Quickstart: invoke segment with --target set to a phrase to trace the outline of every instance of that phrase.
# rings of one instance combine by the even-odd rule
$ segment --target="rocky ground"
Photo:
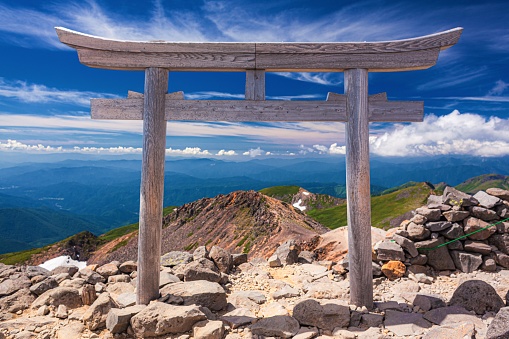
[[[498,268],[495,272],[476,271],[471,273],[456,272],[419,279],[412,274],[391,281],[383,276],[374,279],[375,308],[371,310],[349,305],[349,278],[342,268],[330,261],[314,261],[312,253],[304,251],[298,253],[298,247],[289,242],[282,245],[270,260],[256,259],[246,262],[246,255],[232,255],[218,247],[212,248],[210,253],[202,246],[192,254],[184,252],[172,252],[163,256],[160,277],[160,298],[147,306],[135,306],[136,264],[132,262],[114,262],[101,266],[90,266],[79,271],[71,266],[59,267],[50,272],[38,267],[24,267],[0,266],[0,338],[145,338],[149,337],[170,338],[343,338],[509,338],[509,309],[506,305],[509,286],[509,271]]]

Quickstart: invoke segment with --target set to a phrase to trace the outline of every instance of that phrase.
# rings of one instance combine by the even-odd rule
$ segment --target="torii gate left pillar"
[[[368,72],[383,72],[425,69],[435,65],[440,51],[454,45],[461,35],[461,28],[413,39],[368,43],[187,43],[115,41],[57,28],[60,41],[77,49],[81,63],[92,67],[127,70],[145,70],[145,95],[130,93],[127,99],[92,99],[92,118],[105,119],[143,119],[143,151],[138,262],[137,304],[147,304],[159,296],[159,280],[164,172],[164,164],[166,120],[241,121],[346,121],[348,227],[350,271],[350,304],[373,308],[373,293],[371,259],[371,237],[369,159],[369,121],[401,122],[423,121],[423,102],[388,102],[384,93],[368,97]],[[302,72],[345,72],[345,95],[329,94],[327,101],[265,101],[265,71]],[[182,93],[166,94],[168,86],[168,71],[246,71],[246,101],[213,101],[183,100]]]

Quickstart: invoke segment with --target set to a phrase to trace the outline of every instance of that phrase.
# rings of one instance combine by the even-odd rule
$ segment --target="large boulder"
[[[193,328],[193,339],[222,339],[224,335],[224,327],[223,322],[218,320],[217,321],[205,320],[196,323]]]
[[[106,278],[106,279],[111,276],[117,275],[120,271],[119,272],[118,262],[113,262],[101,266],[96,269],[96,272]]]
[[[500,309],[500,310],[492,321],[487,330],[487,334],[486,339],[504,339],[509,338],[509,307],[505,307]]]
[[[220,272],[228,274],[233,267],[233,260],[231,255],[230,252],[218,246],[212,246],[211,251],[210,249],[209,255],[210,259],[215,263]]]
[[[479,205],[490,209],[501,203],[501,199],[497,197],[490,195],[483,191],[479,191],[472,197],[479,201]]]
[[[31,304],[33,303],[35,299],[34,294],[30,293],[29,289],[23,288],[8,296],[0,298],[0,308],[3,312],[7,312],[14,313],[30,308]],[[1,314],[0,317],[1,320]]]
[[[452,306],[460,306],[470,311],[473,311],[477,314],[482,315],[488,312],[498,312],[501,308],[505,306],[504,302],[493,287],[487,283],[481,280],[470,280],[461,284],[455,291],[449,303]]]
[[[480,219],[474,217],[470,217],[464,220],[464,232],[467,234],[474,232],[478,232],[468,236],[469,239],[476,240],[486,240],[498,230],[495,226],[489,227],[491,225],[486,222]]]
[[[175,306],[160,302],[153,302],[146,307],[140,312],[132,317],[130,322],[134,333],[137,338],[142,338],[160,336],[167,334],[182,333],[190,331],[196,323],[206,319],[205,315],[196,305],[190,306]]]
[[[332,330],[337,327],[347,327],[350,322],[350,310],[348,306],[337,300],[325,300],[305,299],[296,304],[293,309],[293,317],[302,325],[315,326],[321,329]]]
[[[410,240],[417,241],[426,239],[430,236],[431,232],[425,227],[422,225],[411,222],[406,227],[406,231]]]
[[[58,282],[53,278],[48,278],[36,284],[35,284],[30,287],[30,291],[38,296],[51,289],[55,288],[59,286]]]
[[[281,315],[262,319],[257,322],[251,326],[251,330],[253,334],[269,337],[291,338],[298,332],[300,328],[299,323],[296,319],[290,316],[285,315]]]
[[[160,291],[163,298],[168,295],[182,297],[184,305],[191,305],[193,304],[206,307],[214,311],[218,311],[224,309],[227,304],[225,290],[217,283],[201,280],[196,281],[180,282],[164,286]]]
[[[506,234],[495,234],[488,238],[488,243],[495,246],[502,252],[509,255],[509,234],[505,233]]]
[[[212,261],[205,258],[200,258],[186,265],[183,272],[184,276],[184,281],[188,281],[205,280],[213,282],[218,282],[222,279],[219,271]]]
[[[144,305],[136,305],[120,309],[118,308],[112,308],[108,313],[106,319],[106,328],[113,334],[125,332],[129,326],[131,318],[135,315],[142,311],[146,306]]]
[[[0,298],[4,296],[10,295],[21,289],[28,288],[31,286],[31,281],[26,275],[22,275],[15,279],[12,279],[13,277],[6,279],[0,283]]]
[[[298,256],[301,248],[297,245],[296,241],[292,239],[285,242],[278,247],[275,254],[280,261],[284,265],[291,265],[298,262]]]
[[[42,294],[34,301],[32,305],[32,309],[37,309],[44,305],[50,306],[51,305],[57,307],[62,304],[71,309],[77,308],[83,306],[81,296],[78,289],[67,287],[61,287],[61,286],[47,291]]]
[[[388,240],[385,240],[375,246],[376,251],[378,260],[396,260],[405,261],[405,255],[402,247],[396,242]],[[399,236],[402,238],[404,237]]]
[[[415,245],[419,252],[424,254],[428,257],[427,264],[432,267],[436,270],[453,270],[456,268],[447,248],[444,246],[438,247],[444,243],[444,237],[438,237],[437,239],[433,239],[419,242],[416,242]]]
[[[117,307],[114,301],[110,296],[109,293],[102,293],[86,311],[83,315],[83,321],[87,328],[92,331],[105,328],[107,316],[111,309]]]
[[[469,206],[474,206],[478,204],[478,200],[474,197],[449,186],[444,189],[443,196],[443,202],[448,205],[461,207],[460,206],[468,207]]]
[[[482,259],[482,255],[480,254],[469,253],[461,251],[450,251],[451,256],[453,259],[454,263],[458,269],[465,273],[471,273],[478,269],[481,265],[483,261]]]
[[[182,264],[186,264],[190,263],[193,259],[193,257],[191,253],[180,251],[172,251],[165,254],[161,257],[161,264],[162,266],[173,267]]]

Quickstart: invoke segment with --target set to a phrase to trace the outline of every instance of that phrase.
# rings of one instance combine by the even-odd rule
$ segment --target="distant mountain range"
[[[52,163],[0,164],[0,253],[15,251],[41,246],[85,230],[100,234],[120,226],[136,222],[138,218],[139,202],[140,160],[68,160]],[[239,190],[260,190],[267,187],[290,185],[301,187],[311,192],[341,198],[345,198],[345,162],[343,157],[333,158],[329,157],[312,159],[268,159],[237,162],[209,159],[173,159],[166,162],[164,204],[178,206],[206,197],[213,197]],[[445,182],[451,185],[457,185],[470,178],[491,173],[500,173],[495,177],[479,179],[482,185],[496,186],[507,184],[504,174],[509,174],[509,158],[435,158],[429,159],[401,159],[373,158],[371,162],[371,186],[373,195],[378,195],[387,190],[410,181]],[[343,223],[343,219],[337,219],[335,211],[345,207],[330,206],[336,225]],[[469,182],[468,190],[475,190],[476,180]]]

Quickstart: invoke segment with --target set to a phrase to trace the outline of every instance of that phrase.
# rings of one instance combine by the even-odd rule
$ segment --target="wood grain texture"
[[[245,99],[248,100],[265,100],[265,70],[246,70],[246,78]]]
[[[146,304],[159,297],[159,279],[161,248],[162,216],[164,185],[164,173],[166,138],[166,123],[164,116],[165,95],[168,88],[168,73],[167,69],[149,68],[145,71],[145,91],[144,96],[142,174],[140,192],[140,208],[138,250],[137,304]]]
[[[242,71],[258,69],[269,71],[291,71],[339,72],[351,68],[363,68],[376,72],[424,69],[434,65],[440,51],[457,43],[463,28],[458,28],[426,36],[410,39],[379,42],[311,43],[191,43],[166,42],[162,41],[152,42],[119,41],[97,37],[57,27],[56,30],[60,41],[77,50],[81,62],[92,67],[115,69],[143,69],[147,67],[159,67],[174,70],[197,71]]]
[[[350,284],[350,303],[359,306],[365,306],[371,310],[373,306],[373,282],[371,256],[371,216],[370,183],[369,146],[368,83],[368,71],[363,69],[346,70],[344,85],[347,98],[347,111],[348,121],[346,125],[346,167],[347,197],[348,245]]]
[[[166,95],[165,110],[165,119],[173,121],[240,121],[244,122],[269,121],[287,121],[291,122],[302,121],[347,121],[346,108],[346,96],[339,94],[330,93],[327,101],[278,101],[248,100],[244,101],[236,100],[183,100],[183,92],[178,92]],[[419,122],[423,120],[423,102],[411,101],[388,101],[375,97],[369,96],[369,108],[370,122]],[[141,120],[143,115],[143,98],[131,96],[126,99],[91,99],[91,115],[93,119],[132,120]]]

